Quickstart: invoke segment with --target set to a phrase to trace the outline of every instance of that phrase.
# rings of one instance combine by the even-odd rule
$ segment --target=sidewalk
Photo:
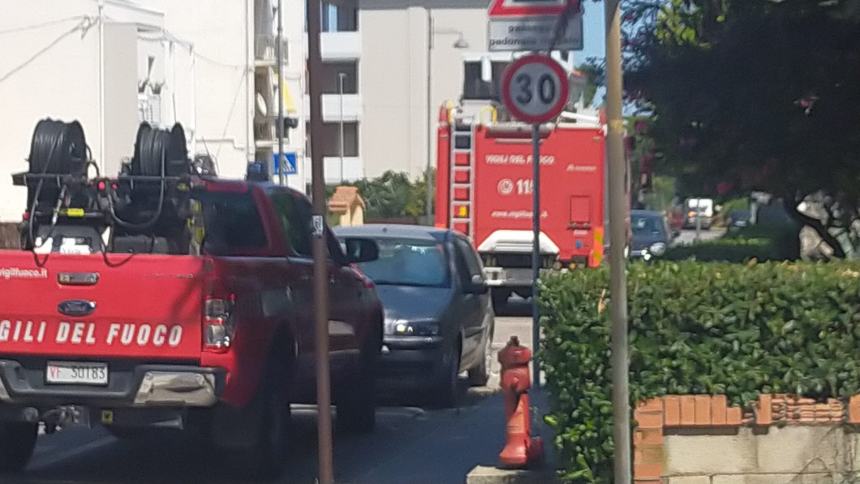
[[[365,436],[337,436],[335,444],[336,481],[340,483],[363,484],[463,484],[470,472],[478,466],[494,467],[505,440],[504,402],[498,388],[498,363],[494,362],[492,381],[487,388],[471,389],[460,408],[447,410],[425,410],[413,407],[387,407],[379,409],[377,430],[373,434]],[[315,412],[311,409],[296,412],[296,426],[302,450],[297,452],[301,457],[291,464],[293,475],[287,482],[311,483],[316,472],[315,451]],[[521,317],[499,317],[497,321],[494,347],[496,351],[502,348],[512,334],[517,334],[524,345],[531,346],[531,320]],[[542,416],[548,409],[545,394],[532,394],[532,406],[540,409],[541,415],[533,415],[537,433],[543,437],[547,454],[547,467],[552,468],[555,462],[550,429],[542,423]]]

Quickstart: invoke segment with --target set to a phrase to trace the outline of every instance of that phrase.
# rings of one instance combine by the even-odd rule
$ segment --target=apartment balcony
[[[339,156],[324,156],[325,176],[326,184],[336,184],[342,182],[353,182],[364,178],[364,167],[361,157],[347,156],[343,158],[343,165]]]
[[[322,94],[322,106],[323,122],[327,123],[346,122],[359,122],[362,115],[362,100],[360,94],[343,94],[343,112],[341,117],[340,94]],[[310,103],[309,96],[305,96],[304,103],[304,114],[306,118],[310,119]]]
[[[322,32],[320,45],[322,62],[354,61],[360,59],[362,46],[360,31],[340,31],[338,32]],[[307,56],[307,38],[305,35],[305,47],[304,51]]]

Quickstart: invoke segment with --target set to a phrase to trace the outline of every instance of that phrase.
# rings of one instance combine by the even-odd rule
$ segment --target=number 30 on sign
[[[567,102],[569,93],[569,82],[564,70],[555,60],[548,56],[537,54],[532,54],[520,58],[507,67],[504,73],[502,81],[502,94],[504,105],[516,119],[528,123],[537,124],[546,122],[558,116]]]

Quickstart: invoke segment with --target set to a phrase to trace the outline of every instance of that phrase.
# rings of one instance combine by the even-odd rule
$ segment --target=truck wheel
[[[336,406],[336,423],[338,430],[347,433],[356,433],[360,434],[373,432],[376,422],[376,374],[375,370],[376,364],[375,352],[371,352],[370,356],[362,355],[355,381],[348,390],[344,392],[342,397]]]
[[[36,444],[38,432],[38,425],[29,423],[8,422],[0,424],[0,472],[15,472],[24,469],[28,463],[33,453]]]
[[[482,349],[482,352],[479,364],[468,371],[468,379],[470,386],[477,387],[484,386],[488,383],[490,375],[490,371],[492,360],[492,345],[494,329],[495,328],[491,327],[487,336],[487,339]]]
[[[456,407],[459,399],[460,391],[459,381],[460,359],[460,343],[458,340],[449,350],[447,354],[443,356],[442,367],[439,380],[432,390],[431,397],[433,404],[441,408],[449,408]]]
[[[260,409],[261,413],[258,423],[259,427],[255,444],[249,449],[243,457],[243,461],[247,463],[248,469],[255,478],[262,480],[271,480],[280,477],[285,471],[288,452],[288,440],[290,417],[290,406],[282,391],[277,390],[270,385],[263,393]]]

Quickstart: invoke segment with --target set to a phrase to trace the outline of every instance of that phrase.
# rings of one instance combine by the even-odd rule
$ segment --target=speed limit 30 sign
[[[555,118],[561,113],[567,102],[569,93],[569,83],[565,72],[561,65],[549,56],[537,54],[531,54],[520,58],[507,67],[503,74],[502,85],[502,97],[505,106],[515,118],[521,121],[533,124],[540,124]]]

